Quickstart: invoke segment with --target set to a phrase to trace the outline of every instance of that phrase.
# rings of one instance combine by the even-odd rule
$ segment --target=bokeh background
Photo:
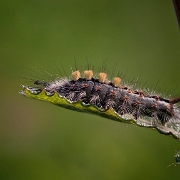
[[[180,166],[165,168],[174,161],[175,150],[180,150],[180,142],[171,137],[160,134],[156,131],[116,122],[93,115],[80,113],[64,109],[44,102],[26,98],[18,94],[21,89],[20,84],[27,85],[31,82],[20,77],[26,78],[28,74],[32,74],[32,79],[38,74],[47,71],[53,74],[58,72],[56,66],[62,70],[62,64],[69,77],[76,58],[77,65],[82,72],[87,65],[87,61],[94,65],[95,70],[105,65],[109,71],[109,78],[111,78],[112,68],[116,65],[116,70],[127,74],[127,78],[140,77],[142,84],[148,80],[147,86],[151,89],[155,88],[157,92],[175,95],[180,91],[179,83],[180,79],[179,69],[180,65],[180,34],[171,0],[166,1],[162,0],[135,0],[110,0],[36,0],[0,0],[0,80],[1,84],[0,105],[0,180],[36,180],[63,179],[68,180],[77,179],[96,180],[136,179],[180,179]]]

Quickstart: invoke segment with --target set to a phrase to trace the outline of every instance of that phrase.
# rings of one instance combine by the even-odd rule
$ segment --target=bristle
[[[81,75],[79,71],[79,70],[72,72],[72,77],[74,81],[77,81],[80,77],[81,79]]]
[[[86,80],[91,80],[93,76],[93,71],[91,70],[85,70],[84,72],[84,76]]]
[[[174,98],[168,101],[172,104],[175,104],[179,102],[180,102],[180,98]]]
[[[113,85],[116,87],[118,87],[120,85],[121,79],[118,77],[114,77],[113,81]]]
[[[98,75],[99,82],[104,83],[106,79],[107,75],[106,73],[102,72],[101,71]]]

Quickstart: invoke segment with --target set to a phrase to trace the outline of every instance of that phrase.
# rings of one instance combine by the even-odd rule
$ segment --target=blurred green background
[[[149,87],[153,89],[159,80],[164,86],[159,85],[155,90],[162,93],[169,92],[172,96],[180,92],[179,82],[180,78],[179,70],[180,64],[180,35],[173,7],[171,1],[157,0],[135,1],[117,0],[42,0],[37,1],[33,0],[0,0],[0,80],[1,84],[0,103],[0,180],[36,180],[63,179],[67,180],[78,179],[94,180],[125,179],[180,179],[180,166],[165,168],[174,161],[174,151],[180,149],[179,141],[152,130],[116,122],[93,115],[80,113],[60,108],[49,103],[25,98],[17,93],[21,90],[20,84],[29,85],[26,80],[18,77],[27,77],[29,69],[45,69],[53,73],[57,73],[54,63],[62,70],[62,63],[67,74],[71,75],[71,69],[74,65],[74,56],[81,71],[87,66],[87,60],[95,66],[96,71],[105,64],[111,75],[112,68],[118,61],[117,72],[127,72],[127,77],[140,77],[142,84],[148,80]]]

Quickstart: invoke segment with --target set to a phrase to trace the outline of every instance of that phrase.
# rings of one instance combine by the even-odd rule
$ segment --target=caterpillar
[[[176,154],[174,156],[175,162],[167,166],[168,167],[172,166],[173,165],[178,166],[176,165],[180,165],[180,151],[176,152]]]
[[[175,154],[174,159],[175,157],[176,164],[174,165],[179,165],[180,163],[180,151],[179,151]]]
[[[41,100],[50,102],[56,105],[69,109],[77,111],[90,113],[102,116],[113,120],[127,123],[131,124],[135,124],[142,127],[152,128],[157,130],[161,133],[167,135],[172,135],[175,139],[180,139],[180,111],[177,105],[180,101],[180,97],[169,99],[167,99],[157,95],[150,95],[141,90],[134,89],[129,86],[123,85],[121,83],[121,78],[118,76],[114,77],[112,81],[107,80],[107,74],[103,71],[98,73],[96,78],[93,71],[94,70],[86,69],[82,78],[80,71],[76,70],[72,72],[72,79],[65,77],[57,78],[52,81],[47,81],[34,80],[34,87],[21,85],[23,89],[19,92],[24,96]]]

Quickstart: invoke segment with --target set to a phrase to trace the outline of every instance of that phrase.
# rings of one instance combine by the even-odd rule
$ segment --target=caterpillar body
[[[174,156],[175,162],[170,164],[171,165],[166,166],[169,167],[173,165],[178,166],[176,165],[180,165],[180,151],[176,152],[176,154]]]
[[[134,90],[130,87],[121,85],[121,77],[114,77],[112,81],[107,81],[107,74],[104,72],[100,72],[97,78],[93,77],[93,70],[84,70],[84,77],[81,77],[81,72],[77,70],[72,72],[72,79],[64,78],[58,78],[52,81],[48,82],[42,82],[38,80],[34,81],[35,87],[26,86],[22,85],[23,89],[19,93],[25,96],[50,102],[59,106],[78,111],[91,113],[95,114],[111,119],[118,121],[134,124],[145,127],[157,129],[161,134],[171,135],[175,138],[180,139],[180,112],[179,108],[176,104],[180,102],[180,97],[169,99],[164,98],[157,95],[149,95],[141,90]]]

